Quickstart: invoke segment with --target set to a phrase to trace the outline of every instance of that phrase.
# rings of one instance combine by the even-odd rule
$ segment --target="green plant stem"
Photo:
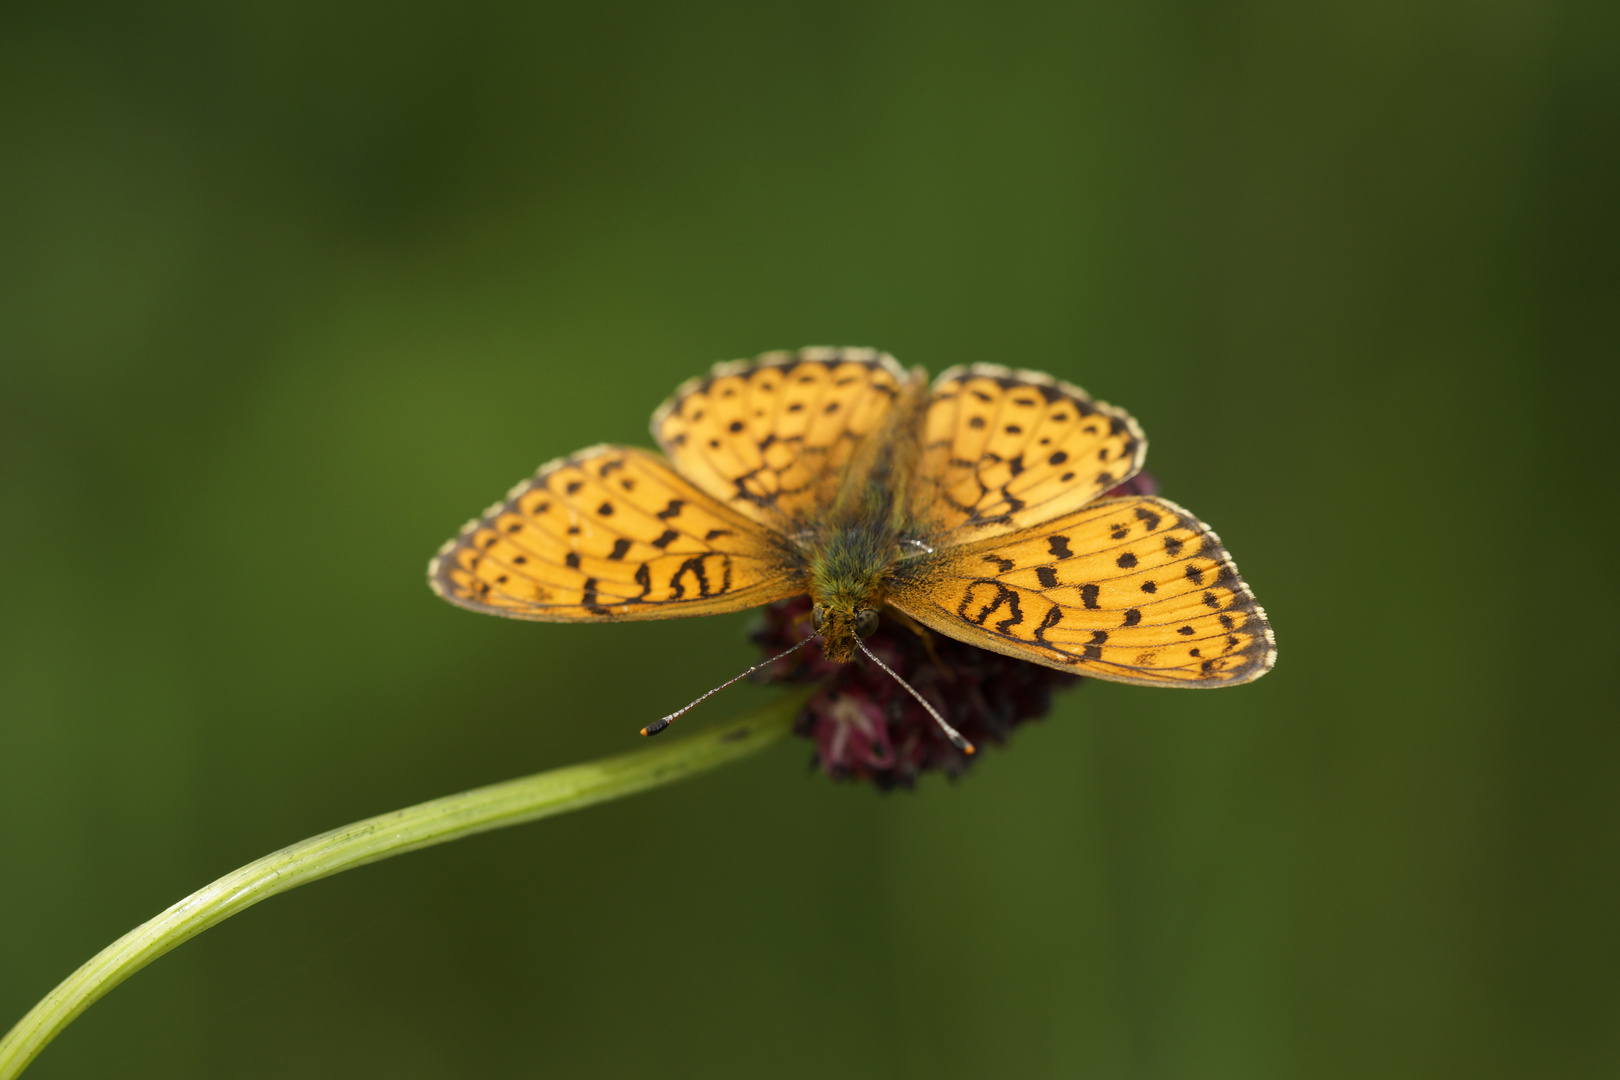
[[[80,1013],[130,975],[199,933],[269,897],[354,867],[475,834],[574,810],[669,783],[753,753],[787,735],[804,695],[795,693],[737,720],[629,753],[467,791],[366,819],[296,843],[236,870],[182,900],[104,949],[51,991],[0,1040],[0,1080],[12,1080]]]

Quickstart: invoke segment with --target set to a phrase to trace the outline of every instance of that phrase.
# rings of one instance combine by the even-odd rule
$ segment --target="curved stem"
[[[239,869],[188,896],[104,949],[51,991],[0,1040],[0,1080],[12,1080],[81,1012],[136,971],[204,930],[273,895],[364,864],[482,832],[571,811],[662,785],[750,754],[786,736],[805,695],[797,692],[741,719],[706,729],[690,737],[581,765],[570,766],[437,799],[367,819],[296,843]]]

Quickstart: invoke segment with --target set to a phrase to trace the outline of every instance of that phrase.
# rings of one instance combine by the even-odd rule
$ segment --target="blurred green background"
[[[273,900],[165,957],[89,1012],[35,1064],[34,1077],[581,1077],[1575,1077],[1620,1075],[1614,490],[1620,164],[1620,8],[1610,3],[1149,3],[1140,5],[283,3],[7,4],[0,13],[0,543],[9,573],[0,606],[0,1028],[108,941],[219,874],[293,840],[376,811],[635,746],[634,729],[748,663],[747,617],[616,627],[541,626],[475,617],[434,599],[422,575],[437,544],[541,461],[602,440],[647,443],[646,418],[677,383],[717,360],[814,343],[874,345],[932,369],[981,359],[1048,370],[1136,413],[1167,494],[1217,526],[1275,621],[1282,660],[1260,684],[1205,694],[1086,684],[962,781],[888,797],[811,774],[800,741],[680,787],[373,866]],[[704,707],[717,720],[762,699],[748,687]]]

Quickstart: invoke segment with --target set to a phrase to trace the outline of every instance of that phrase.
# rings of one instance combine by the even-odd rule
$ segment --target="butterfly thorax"
[[[901,389],[886,422],[861,440],[844,471],[835,500],[821,519],[811,524],[808,556],[810,593],[820,625],[824,656],[845,663],[854,656],[858,637],[864,637],[876,624],[876,611],[884,604],[896,571],[907,554],[906,541],[922,531],[911,510],[920,439],[920,425],[927,396],[926,372],[916,368]]]

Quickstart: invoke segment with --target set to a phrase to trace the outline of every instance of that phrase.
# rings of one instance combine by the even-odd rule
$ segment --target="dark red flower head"
[[[819,766],[833,778],[870,780],[881,788],[910,787],[920,773],[937,768],[955,776],[967,770],[969,757],[954,748],[927,712],[892,678],[861,655],[845,665],[826,660],[815,641],[760,672],[766,681],[809,681],[821,684],[797,718],[795,733],[815,741]],[[931,632],[923,637],[885,610],[877,630],[864,641],[867,647],[914,687],[977,747],[1002,743],[1016,724],[1046,714],[1053,689],[1076,682],[1077,676],[989,652]],[[752,637],[769,653],[778,652],[812,635],[810,599],[802,597],[769,606]]]

